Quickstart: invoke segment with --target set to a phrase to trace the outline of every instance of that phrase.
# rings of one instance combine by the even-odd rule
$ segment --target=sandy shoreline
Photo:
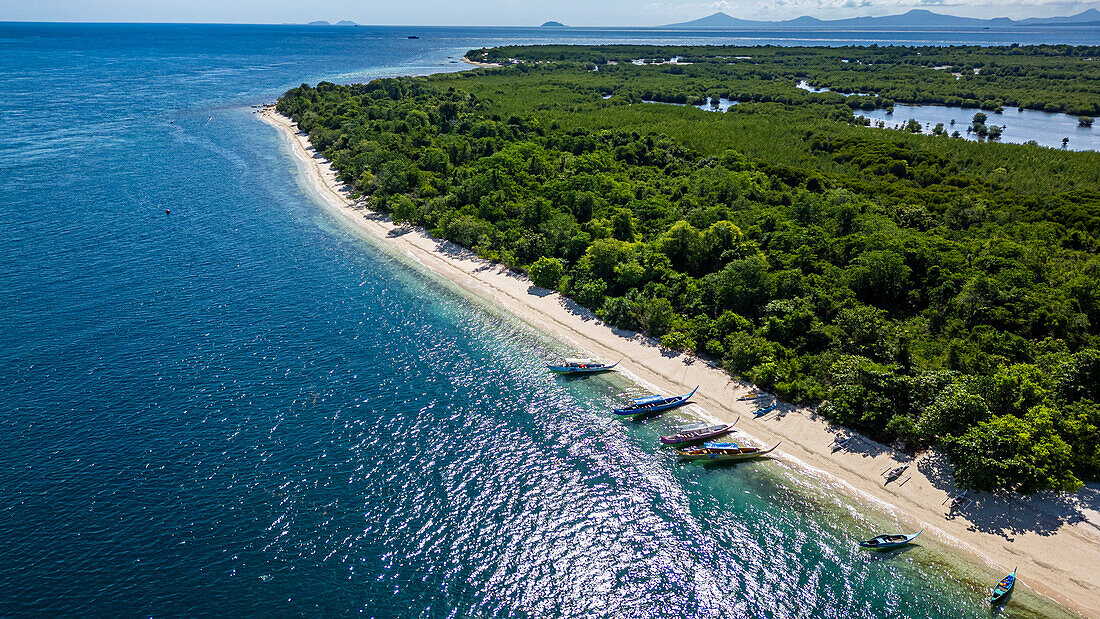
[[[921,528],[942,543],[968,552],[998,572],[1007,573],[1018,565],[1021,584],[1083,615],[1100,617],[1100,486],[1090,484],[1075,496],[1001,497],[980,494],[972,506],[951,520],[940,502],[954,488],[937,453],[929,453],[914,461],[866,438],[858,437],[851,451],[832,454],[829,447],[837,430],[808,410],[781,405],[779,412],[754,420],[752,403],[737,401],[753,387],[698,359],[684,355],[671,356],[642,336],[612,329],[558,295],[535,289],[526,278],[483,260],[453,244],[433,239],[420,229],[398,229],[385,215],[375,214],[348,199],[327,160],[316,154],[295,124],[268,106],[258,112],[264,121],[282,130],[294,155],[304,164],[310,183],[334,210],[353,224],[466,291],[487,300],[538,329],[574,346],[577,352],[608,360],[624,359],[620,367],[629,377],[667,394],[684,393],[699,385],[694,401],[710,416],[730,421],[740,416],[739,430],[764,446],[783,441],[776,454],[781,460],[820,474],[826,485],[877,505],[904,525]],[[903,485],[884,486],[880,471],[899,462],[910,462],[912,477]]]
[[[465,56],[461,60],[466,63],[472,65],[476,67],[480,67],[495,68],[502,66],[501,64],[497,63],[493,63],[481,62],[472,60]]]

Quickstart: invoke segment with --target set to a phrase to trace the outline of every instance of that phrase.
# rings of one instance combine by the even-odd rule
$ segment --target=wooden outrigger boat
[[[1016,572],[1018,568],[1014,568],[1013,572],[1001,580],[994,589],[991,595],[990,603],[996,605],[1004,599],[1010,594],[1014,587],[1016,579]]]
[[[948,495],[940,504],[947,504],[949,513],[958,510],[965,509],[974,501],[967,496],[968,492],[969,491],[965,490],[953,495]]]
[[[601,363],[587,358],[565,358],[562,365],[547,364],[547,368],[553,372],[564,374],[580,374],[597,373],[611,370],[617,366],[619,362],[610,365]]]
[[[613,409],[613,414],[621,416],[635,416],[651,414],[678,407],[687,404],[698,388],[697,387],[687,394],[678,396],[651,396],[633,399],[631,404],[624,408]]]
[[[758,393],[750,393],[737,399],[740,401],[748,401],[756,399],[760,399],[770,397],[770,394],[765,393],[756,392]]]
[[[714,448],[705,445],[702,449],[677,450],[678,455],[685,460],[715,462],[725,462],[752,459],[768,455],[778,447],[779,443],[769,449],[764,449],[756,447],[737,447],[739,446]]]
[[[707,427],[686,429],[669,436],[662,436],[660,439],[661,443],[667,445],[683,445],[707,440],[719,437],[732,432],[737,421],[731,424],[720,424]]]
[[[857,542],[860,547],[874,549],[884,549],[893,548],[909,544],[918,536],[923,532],[923,528],[915,534],[886,534],[877,536],[869,540]]]
[[[838,436],[834,441],[832,445],[832,453],[837,453],[835,452],[846,450],[848,445],[850,444],[854,437],[849,437],[842,440]]]
[[[754,412],[754,417],[760,417],[765,415],[777,408],[777,404],[772,404],[772,405],[759,409]]]
[[[894,481],[901,477],[905,472],[908,469],[909,465],[905,464],[892,469],[882,475],[886,478],[885,484],[889,484],[889,483]]]

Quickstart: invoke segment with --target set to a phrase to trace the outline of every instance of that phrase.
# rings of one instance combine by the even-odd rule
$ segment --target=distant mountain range
[[[332,25],[341,26],[357,26],[358,24],[352,21],[342,20],[333,24],[327,21],[321,20],[309,22],[307,25],[322,26],[328,26]]]
[[[877,17],[862,17],[832,20],[823,20],[808,16],[782,21],[765,21],[740,19],[722,12],[691,21],[666,25],[658,28],[677,29],[718,29],[735,28],[740,29],[763,28],[813,28],[836,29],[861,28],[910,28],[979,27],[999,28],[1029,26],[1063,25],[1100,26],[1100,11],[1094,8],[1071,16],[1015,20],[1005,17],[986,19],[961,17],[939,14],[927,10],[915,9],[903,14]]]

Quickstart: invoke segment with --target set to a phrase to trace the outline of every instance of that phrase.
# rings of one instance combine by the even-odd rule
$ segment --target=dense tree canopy
[[[629,66],[636,83],[608,69],[558,62],[344,86],[325,83],[291,89],[278,103],[372,206],[529,274],[538,286],[558,289],[616,326],[647,332],[666,346],[703,355],[794,402],[817,403],[828,418],[912,451],[938,444],[950,456],[961,484],[978,489],[1071,489],[1100,476],[1100,260],[1100,160],[1099,155],[872,130],[858,125],[848,104],[801,91],[787,103],[770,96],[772,85],[761,83],[762,103],[737,105],[721,115],[681,106],[634,104],[618,89],[660,87],[687,92],[676,65]],[[597,48],[527,48],[530,56],[599,53]],[[725,80],[720,63],[702,63],[699,79]],[[1020,52],[1020,63],[1042,65],[1042,57]],[[843,48],[854,59],[875,49]]]

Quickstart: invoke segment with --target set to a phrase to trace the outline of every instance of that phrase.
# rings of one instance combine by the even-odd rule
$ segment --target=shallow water
[[[889,517],[840,499],[779,460],[716,468],[679,464],[654,439],[679,424],[677,415],[636,425],[611,419],[606,410],[630,385],[615,376],[574,382],[547,375],[540,362],[570,350],[422,275],[364,240],[316,204],[276,131],[258,121],[249,108],[298,83],[445,70],[466,47],[550,36],[532,31],[438,29],[414,42],[405,29],[203,26],[0,26],[0,103],[6,139],[0,151],[0,289],[0,392],[6,405],[0,417],[0,551],[6,560],[0,578],[4,615],[334,615],[362,610],[373,616],[778,617],[985,616],[987,588],[1000,578],[929,542],[900,553],[867,555],[852,542],[889,523]],[[1021,590],[1011,616],[1046,615],[1052,609]]]
[[[1066,149],[1100,151],[1100,125],[1092,127],[1081,127],[1076,116],[1010,107],[1005,107],[1001,114],[975,108],[964,108],[935,105],[922,105],[916,106],[896,104],[891,115],[886,110],[856,111],[856,116],[861,115],[871,119],[874,126],[879,121],[885,122],[886,128],[894,128],[915,119],[922,124],[922,132],[930,135],[937,123],[942,123],[948,134],[958,130],[961,137],[971,140],[982,140],[977,134],[967,133],[966,129],[970,126],[974,115],[980,112],[987,115],[986,126],[998,125],[1004,127],[1000,142],[1023,144],[1034,140],[1038,145],[1054,148],[1062,148],[1062,139],[1069,137]]]
[[[853,114],[871,119],[873,127],[878,128],[880,121],[888,129],[903,129],[909,119],[916,119],[922,126],[922,133],[931,135],[936,125],[941,122],[948,135],[957,130],[962,138],[974,141],[984,141],[977,133],[967,133],[974,115],[980,112],[987,115],[987,126],[996,125],[1002,127],[1003,133],[997,141],[1022,144],[1032,141],[1043,147],[1063,148],[1063,138],[1070,138],[1064,147],[1071,151],[1100,150],[1100,124],[1096,128],[1081,126],[1077,116],[1011,107],[1005,107],[1003,112],[999,114],[987,110],[937,105],[913,105],[895,104],[894,109],[856,110]],[[798,88],[816,93],[829,92],[828,87],[814,87],[804,80],[797,84]]]

